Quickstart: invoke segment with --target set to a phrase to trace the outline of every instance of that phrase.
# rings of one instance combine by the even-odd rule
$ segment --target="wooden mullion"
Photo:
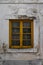
[[[23,28],[22,23],[22,21],[20,21],[20,48],[22,48],[22,42],[23,34],[22,36],[23,31],[22,26]]]

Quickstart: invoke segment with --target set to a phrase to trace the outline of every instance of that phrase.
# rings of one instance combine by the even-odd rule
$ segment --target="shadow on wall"
[[[28,61],[22,60],[5,60],[4,62],[3,60],[3,65],[42,65],[42,60],[26,60]]]

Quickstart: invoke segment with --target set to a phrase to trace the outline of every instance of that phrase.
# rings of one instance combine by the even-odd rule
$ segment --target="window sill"
[[[35,49],[36,48],[32,49],[9,49],[6,51],[10,53],[11,51],[11,53],[16,52],[21,52],[19,53],[24,52],[35,53],[37,52],[37,48]]]

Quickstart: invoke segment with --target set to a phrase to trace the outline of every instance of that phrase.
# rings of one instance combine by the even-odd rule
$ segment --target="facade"
[[[2,60],[30,60],[43,59],[43,0],[6,0],[8,1],[4,0],[0,0],[0,60],[2,57]],[[28,20],[33,20],[33,26],[34,28],[32,37],[33,41],[34,45],[33,43],[34,46],[30,48],[26,48],[26,47],[21,49],[21,47],[18,49],[17,47],[12,49],[13,48],[9,48],[9,43],[10,45],[9,40],[10,40],[9,35],[10,35],[9,32],[11,33],[10,29],[9,28],[9,23],[10,21],[8,20],[16,20],[14,19],[19,20],[21,21],[25,19]],[[20,26],[22,24],[21,22]],[[20,39],[22,36],[21,34],[21,36]],[[21,32],[22,34],[22,31]],[[22,62],[21,63],[22,65]]]

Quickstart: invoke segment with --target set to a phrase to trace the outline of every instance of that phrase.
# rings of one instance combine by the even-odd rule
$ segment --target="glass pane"
[[[20,31],[20,29],[18,28],[12,28],[12,32],[15,33],[19,33]]]
[[[23,27],[31,27],[31,23],[29,22],[24,22],[23,25]]]
[[[12,25],[12,27],[20,27],[20,23],[18,22],[13,22]]]
[[[23,33],[31,33],[31,28],[23,28]]]
[[[23,39],[31,39],[31,35],[29,34],[23,34]]]
[[[31,40],[26,40],[28,41],[23,41],[23,46],[27,46],[31,45]]]
[[[12,40],[12,45],[19,46],[20,45],[20,41],[18,41]]]
[[[20,39],[20,35],[18,34],[12,34],[12,39]]]

